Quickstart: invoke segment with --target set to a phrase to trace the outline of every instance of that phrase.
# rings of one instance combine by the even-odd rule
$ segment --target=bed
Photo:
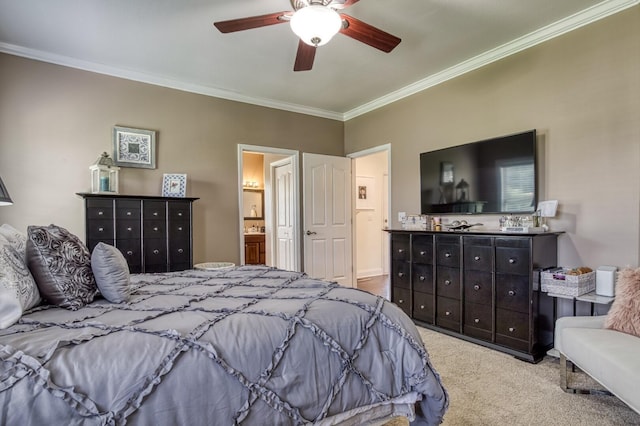
[[[261,266],[242,266],[221,270],[195,270],[158,274],[141,274],[128,276],[130,296],[126,302],[114,303],[97,294],[93,301],[73,310],[42,303],[25,311],[16,323],[0,331],[0,423],[27,425],[50,424],[77,425],[232,425],[289,425],[310,424],[331,425],[380,424],[393,416],[406,416],[418,424],[439,424],[448,406],[448,396],[413,323],[400,309],[383,298],[365,292],[310,278],[302,273]]]

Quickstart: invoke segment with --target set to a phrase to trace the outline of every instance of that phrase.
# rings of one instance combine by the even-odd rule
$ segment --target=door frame
[[[391,143],[384,144],[345,155],[352,160],[352,164],[354,164],[356,159],[378,153],[383,152],[387,152],[387,169],[388,173],[387,180],[387,212],[386,212],[388,220],[391,221],[391,205],[392,193],[391,178],[392,174],[391,167],[392,163],[391,154]],[[357,269],[357,243],[356,245],[357,237],[356,226],[352,226],[352,239],[353,243],[352,250],[352,263],[354,270],[354,275],[356,275]],[[352,206],[352,220],[356,218],[355,199],[356,195],[355,191],[352,195],[353,199]],[[390,254],[388,250],[386,253],[383,253],[383,272],[384,270],[384,263],[389,264],[390,260]],[[356,184],[356,178],[355,173],[352,173],[352,188],[355,188]],[[357,282],[357,277],[354,277],[354,282]]]
[[[300,205],[299,186],[300,176],[299,163],[299,151],[295,150],[244,144],[237,144],[238,180],[238,223],[240,259],[241,264],[245,263],[244,248],[244,219],[242,214],[243,202],[242,198],[243,184],[243,153],[245,152],[291,156],[293,173],[292,193],[294,209],[294,257],[296,271],[300,271],[301,259],[300,236],[299,232],[300,226]],[[270,199],[265,198],[265,211],[268,207],[273,213],[273,201],[272,197],[267,197]],[[273,227],[265,221],[265,226]],[[265,187],[265,196],[267,192]]]

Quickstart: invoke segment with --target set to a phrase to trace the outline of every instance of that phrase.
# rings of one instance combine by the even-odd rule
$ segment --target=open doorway
[[[261,264],[299,271],[301,254],[298,231],[299,215],[300,210],[297,183],[299,179],[298,162],[299,152],[293,150],[238,144],[239,230],[240,238],[240,258],[242,264]],[[289,244],[285,244],[282,239],[282,207],[290,208],[285,216],[289,225],[287,237]],[[283,177],[282,164],[288,165],[287,185],[284,191],[281,182]]]
[[[390,210],[390,145],[388,144],[348,155],[353,161],[353,169],[355,196],[353,224],[354,242],[354,268],[357,280],[357,287],[390,299],[389,264],[389,234],[383,230],[388,229]]]

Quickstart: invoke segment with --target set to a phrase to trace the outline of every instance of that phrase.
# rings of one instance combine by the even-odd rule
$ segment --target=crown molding
[[[589,24],[639,4],[640,0],[605,0],[605,1],[554,23],[460,63],[402,88],[344,113],[344,121],[346,121],[437,85],[489,64]]]
[[[31,59],[101,74],[125,79],[174,89],[219,98],[297,113],[335,120],[343,121],[344,114],[300,105],[244,95],[223,89],[190,83],[158,75],[130,70],[82,60],[74,58],[0,42],[0,52]]]

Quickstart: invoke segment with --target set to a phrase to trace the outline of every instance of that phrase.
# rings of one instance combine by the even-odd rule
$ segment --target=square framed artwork
[[[116,165],[123,167],[143,168],[156,169],[156,132],[152,130],[137,129],[119,126],[115,126],[113,130],[113,145],[114,153],[113,158]]]
[[[167,197],[185,197],[186,195],[187,174],[163,174],[162,196]]]

